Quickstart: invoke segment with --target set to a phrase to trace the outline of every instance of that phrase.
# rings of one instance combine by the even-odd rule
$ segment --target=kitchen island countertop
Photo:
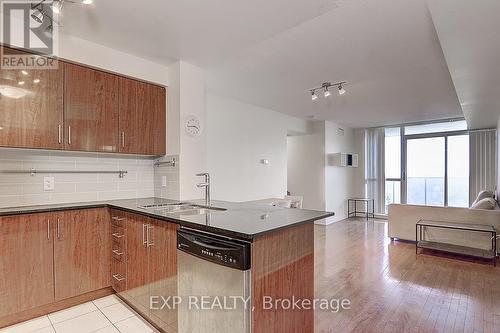
[[[161,209],[150,209],[140,208],[140,206],[176,203],[177,201],[159,198],[142,198],[138,199],[131,199],[72,203],[14,207],[10,208],[0,208],[0,216],[60,211],[65,210],[107,207],[127,211],[178,224],[182,227],[196,229],[229,237],[243,239],[252,241],[255,237],[285,228],[334,216],[334,213],[320,211],[274,207],[269,205],[254,203],[239,203],[223,201],[212,201],[212,207],[224,209],[225,210],[215,210],[205,214],[194,215],[178,213],[173,214]],[[204,200],[186,201],[197,205],[204,206]]]

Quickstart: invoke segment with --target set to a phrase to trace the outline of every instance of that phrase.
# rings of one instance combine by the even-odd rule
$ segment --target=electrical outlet
[[[54,177],[44,177],[43,182],[44,187],[44,191],[53,191],[55,187],[55,184]]]
[[[167,185],[167,178],[166,176],[162,176],[162,187],[166,187]]]

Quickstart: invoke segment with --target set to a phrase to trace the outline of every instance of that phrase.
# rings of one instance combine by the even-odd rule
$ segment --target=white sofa
[[[500,210],[486,210],[463,208],[441,207],[409,205],[395,204],[389,205],[388,222],[388,234],[391,239],[397,239],[415,241],[415,233],[416,223],[421,219],[437,221],[442,221],[460,223],[493,225],[500,234]],[[426,229],[425,236],[427,240],[436,240],[458,245],[487,249],[491,248],[491,240],[489,235],[481,233],[469,232],[455,230],[433,229]],[[498,242],[497,249],[500,245]]]

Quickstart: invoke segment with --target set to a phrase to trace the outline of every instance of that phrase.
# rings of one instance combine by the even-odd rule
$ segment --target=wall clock
[[[185,126],[185,130],[188,135],[192,137],[198,136],[200,135],[202,130],[201,126],[200,121],[196,116],[188,116],[186,119]]]

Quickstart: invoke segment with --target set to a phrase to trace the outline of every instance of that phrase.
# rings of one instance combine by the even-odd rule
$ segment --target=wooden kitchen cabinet
[[[70,150],[97,152],[117,152],[119,143],[119,76],[77,65],[66,63],[65,68],[65,90],[64,97],[65,105],[64,109],[65,129],[65,149]]]
[[[103,208],[93,209],[71,210],[56,214],[54,247],[55,297],[56,301],[79,295],[111,286],[110,268],[111,260],[109,254],[111,250],[109,210]]]
[[[0,68],[0,146],[7,147],[32,148],[63,149],[63,93],[64,71],[65,63],[54,60],[58,68],[52,69],[37,69],[17,70]],[[0,46],[5,54],[28,54],[24,52]]]
[[[35,214],[0,217],[0,318],[10,315],[33,308],[54,302],[53,253],[54,221],[51,214]]]
[[[177,225],[163,221],[153,219],[136,214],[113,211],[112,216],[120,217],[126,220],[126,272],[125,276],[126,290],[122,291],[116,290],[120,296],[150,321],[167,332],[177,332],[177,311],[173,309],[152,309],[150,305],[151,297],[160,297],[159,306],[162,306],[161,297],[177,296]],[[121,288],[122,284],[116,283],[117,288]]]
[[[119,109],[120,144],[119,151],[125,153],[131,153],[147,155],[166,155],[166,93],[165,88],[127,78],[120,78]]]

